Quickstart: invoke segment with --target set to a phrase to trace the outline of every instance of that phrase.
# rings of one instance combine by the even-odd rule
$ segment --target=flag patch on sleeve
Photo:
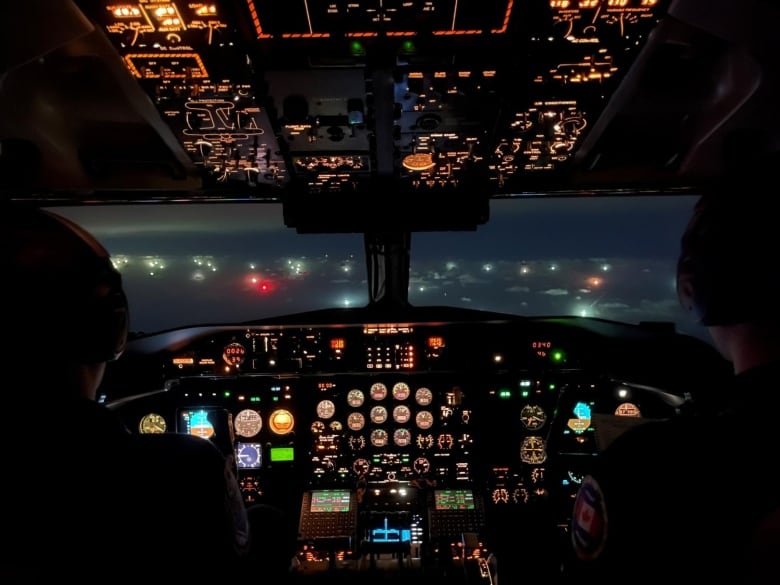
[[[607,533],[607,514],[603,494],[600,487],[594,478],[590,476],[585,476],[576,496],[573,513],[571,534],[573,547],[578,558],[582,560],[594,560],[601,554],[606,543]]]

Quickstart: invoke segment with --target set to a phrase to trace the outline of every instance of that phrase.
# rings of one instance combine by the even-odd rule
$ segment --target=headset
[[[114,361],[123,353],[127,343],[129,320],[128,304],[122,285],[121,276],[114,266],[106,249],[87,231],[61,215],[32,206],[4,205],[3,210],[3,271],[11,285],[6,287],[10,302],[3,310],[13,312],[12,321],[19,324],[13,342],[23,352],[45,351],[48,355],[86,364]]]
[[[707,326],[736,324],[775,315],[780,297],[780,284],[775,274],[774,260],[771,256],[776,249],[775,233],[780,225],[773,226],[774,216],[762,201],[750,196],[735,197],[733,192],[731,198],[716,194],[704,195],[697,201],[693,214],[681,239],[681,251],[677,266],[677,291],[679,300],[683,308],[695,314],[701,324]]]

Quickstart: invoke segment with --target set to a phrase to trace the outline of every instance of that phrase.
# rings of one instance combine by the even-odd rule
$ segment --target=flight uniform
[[[580,486],[574,506],[571,530],[573,560],[564,571],[575,581],[661,583],[666,580],[690,579],[698,583],[780,583],[780,486],[777,479],[780,448],[780,362],[758,367],[735,376],[732,401],[717,414],[683,416],[665,421],[647,423],[624,433],[600,454],[593,469]]]

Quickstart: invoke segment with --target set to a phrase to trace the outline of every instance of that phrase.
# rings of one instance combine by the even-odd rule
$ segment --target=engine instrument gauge
[[[382,400],[387,396],[388,390],[386,385],[380,382],[372,384],[370,391],[370,395],[372,399],[377,401]]]
[[[237,435],[244,437],[252,437],[258,434],[262,428],[262,417],[258,412],[252,409],[244,409],[237,413],[234,419],[234,428]]]
[[[313,434],[318,435],[316,434],[321,434],[325,429],[325,425],[323,421],[317,420],[312,423],[310,429],[312,433]]]
[[[411,411],[408,406],[402,405],[397,405],[393,410],[393,420],[397,423],[404,424],[410,420],[411,416]]]
[[[343,430],[343,426],[341,422],[342,421],[334,420],[328,424],[329,429],[335,432],[339,432]]]
[[[365,424],[365,418],[363,414],[359,412],[353,412],[348,415],[347,421],[347,425],[350,430],[357,431],[361,430]]]
[[[142,417],[139,423],[139,432],[142,434],[146,434],[165,433],[167,429],[167,424],[164,418],[160,415],[156,413],[149,413]]]
[[[388,416],[387,409],[382,406],[376,406],[371,409],[370,414],[370,420],[374,423],[379,424],[383,423],[387,420]]]
[[[399,428],[394,431],[393,436],[393,441],[397,446],[402,447],[408,446],[411,442],[412,438],[411,434],[408,429],[403,428]]]
[[[347,397],[347,402],[349,406],[356,408],[361,406],[365,400],[365,396],[363,392],[359,389],[353,389],[348,392]]]
[[[544,426],[547,418],[544,409],[537,405],[527,404],[522,407],[520,415],[522,424],[529,430],[537,430]]]
[[[411,390],[408,384],[404,382],[398,382],[393,385],[392,391],[392,395],[394,399],[399,400],[405,400],[411,395]]]
[[[422,406],[426,406],[431,404],[433,400],[433,395],[430,389],[426,387],[421,387],[416,390],[415,395],[415,399],[418,404]]]
[[[376,447],[382,447],[388,444],[388,433],[383,429],[374,429],[370,435],[370,440],[372,445]]]
[[[418,412],[415,417],[415,421],[416,425],[419,429],[426,430],[431,428],[433,424],[434,420],[433,414],[430,411],[424,410]]]

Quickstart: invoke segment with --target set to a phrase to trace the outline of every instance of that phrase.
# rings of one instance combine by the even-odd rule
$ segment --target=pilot
[[[570,534],[573,545],[573,561],[566,569],[575,579],[590,582],[661,582],[672,579],[684,582],[777,583],[780,578],[780,496],[776,477],[780,438],[777,425],[780,408],[780,325],[778,314],[780,287],[776,263],[778,222],[769,194],[762,190],[760,198],[749,195],[743,190],[703,195],[696,205],[682,240],[677,272],[677,287],[680,304],[708,328],[713,344],[732,366],[735,377],[725,382],[728,392],[719,404],[664,421],[646,423],[623,433],[598,456],[593,470],[583,481],[576,496]],[[703,398],[715,388],[699,389]]]
[[[2,245],[4,361],[3,429],[6,440],[3,525],[5,540],[0,568],[0,581],[7,583],[72,582],[93,583],[118,582],[171,583],[217,575],[232,577],[242,569],[250,546],[247,514],[230,463],[212,442],[192,435],[131,433],[108,407],[96,400],[107,363],[120,357],[128,339],[128,309],[119,274],[114,268],[106,250],[90,234],[61,216],[23,204],[2,204]]]

